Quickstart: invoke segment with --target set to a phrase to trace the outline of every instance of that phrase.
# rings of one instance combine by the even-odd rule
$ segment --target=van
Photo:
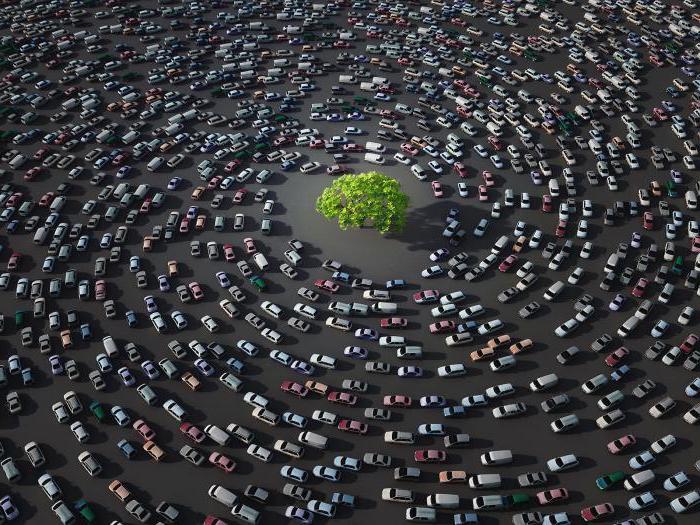
[[[410,507],[406,509],[405,517],[407,521],[429,523],[433,523],[436,521],[437,515],[435,508],[425,507]]]
[[[299,433],[298,437],[298,441],[305,445],[310,446],[317,449],[324,450],[326,449],[328,440],[326,437],[311,431],[304,431]]]
[[[204,433],[210,438],[214,441],[221,446],[226,446],[230,440],[230,435],[216,425],[210,424],[204,427]]]
[[[256,525],[260,522],[260,513],[256,510],[246,505],[242,504],[236,504],[231,511],[232,516],[242,522],[247,524]]]
[[[208,491],[208,495],[213,499],[229,508],[233,508],[237,501],[239,497],[234,493],[223,486],[216,484],[210,486]]]
[[[620,327],[617,331],[618,337],[625,338],[634,330],[641,320],[637,317],[633,315],[626,320]]]
[[[59,500],[51,506],[51,509],[60,521],[62,525],[72,525],[76,520],[75,516],[67,505],[61,500]]]
[[[4,459],[0,462],[0,466],[2,469],[8,481],[11,483],[18,482],[21,476],[20,472],[15,464],[14,459],[10,457]]]
[[[265,271],[269,266],[269,264],[265,256],[261,253],[256,253],[253,257],[253,259],[256,264],[260,269],[261,271]]]
[[[370,152],[366,153],[365,152],[364,160],[369,163],[381,165],[384,164],[385,160],[383,156],[379,154],[373,153],[368,153]]]
[[[456,494],[451,494],[439,493],[437,494],[432,494],[428,495],[426,503],[429,507],[450,509],[459,508],[459,496]]]
[[[38,228],[34,235],[33,240],[34,244],[40,245],[44,244],[49,234],[49,229],[43,225],[42,227]]]
[[[103,337],[102,343],[106,353],[110,357],[114,357],[118,356],[119,352],[118,346],[114,340],[111,335],[106,335],[108,336]]]
[[[250,430],[235,423],[230,423],[226,428],[226,430],[231,436],[236,438],[246,444],[251,444],[254,438],[254,434]]]
[[[469,485],[472,489],[485,489],[496,488],[500,487],[502,483],[502,479],[500,474],[478,474],[480,475],[471,476],[468,481]]]
[[[472,502],[472,506],[474,510],[485,510],[489,511],[496,510],[500,510],[506,508],[507,503],[507,499],[500,495],[489,495],[485,496],[481,496],[473,498]]]
[[[563,291],[564,287],[564,282],[560,280],[551,285],[543,294],[543,298],[548,301],[552,301]]]
[[[609,256],[609,257],[604,267],[604,273],[608,273],[613,272],[615,271],[618,265],[619,260],[619,256],[615,253],[614,253]]]
[[[375,313],[387,314],[392,315],[397,312],[397,304],[392,302],[379,302],[373,304],[370,306],[371,310]]]
[[[367,141],[365,145],[366,150],[370,152],[377,153],[384,153],[386,149],[385,145],[380,143],[369,141]]]

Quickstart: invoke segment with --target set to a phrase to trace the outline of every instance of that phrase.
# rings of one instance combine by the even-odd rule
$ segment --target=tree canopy
[[[409,200],[408,196],[402,192],[398,181],[378,172],[373,171],[365,173],[344,175],[334,180],[332,185],[324,189],[316,202],[316,210],[327,219],[333,219],[337,218],[340,229],[345,230],[351,227],[371,227],[382,233],[402,231],[406,222],[406,212]]]

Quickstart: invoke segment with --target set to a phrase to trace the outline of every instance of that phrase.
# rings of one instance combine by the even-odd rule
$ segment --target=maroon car
[[[196,443],[202,443],[206,436],[206,434],[197,427],[191,423],[185,422],[180,425],[179,430],[187,437],[192,440]]]
[[[134,422],[132,426],[142,438],[146,441],[152,441],[156,438],[156,433],[150,427],[143,419],[139,419]]]
[[[356,395],[345,392],[332,391],[327,395],[327,400],[330,402],[352,406],[356,404],[357,400],[358,399]]]
[[[101,279],[95,282],[95,299],[99,301],[104,301],[106,298],[106,282]]]
[[[309,392],[308,388],[301,384],[296,382],[290,381],[283,381],[280,386],[281,390],[301,398],[305,397]]]
[[[582,518],[587,522],[594,521],[608,516],[614,513],[614,508],[612,504],[606,502],[604,503],[582,509],[580,512]]]
[[[439,299],[439,290],[429,289],[427,290],[422,290],[413,294],[413,299],[415,303],[420,304],[429,304],[437,302]]]
[[[351,433],[358,434],[366,434],[368,429],[367,424],[356,420],[341,419],[338,425],[339,430]]]
[[[324,279],[319,279],[314,281],[314,285],[319,288],[323,290],[327,291],[331,293],[336,293],[340,289],[339,285],[330,280]]]
[[[222,470],[227,473],[230,473],[234,471],[236,467],[236,463],[229,457],[218,452],[212,452],[208,459],[211,464]]]
[[[391,318],[384,318],[380,320],[380,328],[406,328],[408,324],[407,318],[397,317],[393,317]]]
[[[412,401],[411,397],[403,395],[386,395],[383,399],[384,406],[408,408],[412,405]]]
[[[422,450],[416,450],[414,453],[414,458],[416,462],[425,463],[438,463],[446,461],[446,455],[445,451],[441,450],[433,449],[426,449]]]

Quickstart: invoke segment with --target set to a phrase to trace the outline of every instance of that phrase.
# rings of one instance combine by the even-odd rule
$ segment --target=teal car
[[[623,471],[616,471],[602,476],[596,479],[596,485],[599,489],[604,491],[607,490],[617,483],[623,480],[626,476]]]

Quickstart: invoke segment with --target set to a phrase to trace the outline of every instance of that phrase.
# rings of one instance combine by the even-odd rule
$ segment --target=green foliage
[[[402,192],[398,181],[373,170],[372,172],[345,175],[338,178],[320,194],[316,202],[316,210],[327,219],[333,219],[337,218],[340,229],[345,230],[351,227],[372,227],[382,233],[402,231],[406,222],[406,212],[409,200],[408,196]]]

